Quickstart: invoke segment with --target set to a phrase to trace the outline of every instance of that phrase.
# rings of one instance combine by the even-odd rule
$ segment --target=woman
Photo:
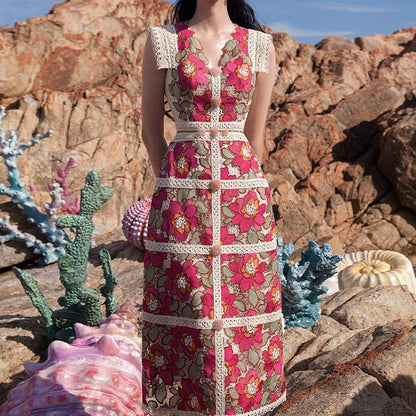
[[[286,399],[282,357],[282,318],[275,227],[268,183],[261,168],[266,117],[276,73],[275,54],[271,36],[261,31],[251,7],[243,0],[182,0],[175,3],[171,24],[149,28],[143,58],[142,135],[156,178],[149,221],[144,263],[145,269],[143,312],[143,397],[145,407],[150,414],[189,415],[263,415],[273,410]],[[167,99],[178,130],[169,147],[163,137],[164,93]]]

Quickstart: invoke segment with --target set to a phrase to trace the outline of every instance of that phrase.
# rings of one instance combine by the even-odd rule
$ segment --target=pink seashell
[[[102,320],[99,327],[89,329],[80,323],[76,325],[77,338],[70,345],[60,341],[53,341],[49,346],[47,362],[41,363],[25,363],[30,377],[11,390],[7,400],[0,409],[0,415],[5,416],[44,415],[49,414],[65,416],[75,415],[108,416],[114,415],[133,416],[145,416],[142,407],[141,374],[142,370],[141,359],[141,342],[138,336],[138,325],[135,305],[130,301],[121,306],[116,313]]]
[[[135,202],[125,213],[122,220],[122,229],[125,236],[129,243],[142,250],[145,250],[144,242],[147,237],[148,227],[148,219],[152,202],[152,198],[146,198]]]

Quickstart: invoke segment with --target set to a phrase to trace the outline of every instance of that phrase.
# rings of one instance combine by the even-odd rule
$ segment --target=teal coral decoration
[[[99,189],[101,180],[100,175],[95,171],[90,171],[87,175],[84,188],[81,192],[80,210],[78,215],[72,214],[64,215],[57,220],[58,227],[75,229],[76,236],[73,242],[63,244],[64,253],[59,257],[58,262],[61,282],[65,288],[65,295],[57,300],[63,309],[55,311],[50,309],[36,282],[29,273],[16,267],[12,269],[21,282],[26,292],[44,319],[50,341],[57,339],[69,342],[75,338],[74,324],[78,322],[91,326],[98,325],[102,317],[98,290],[85,288],[84,284],[87,278],[86,270],[89,254],[91,237],[94,230],[93,215],[113,194],[113,190],[110,186]],[[105,248],[98,253],[103,267],[106,284],[101,290],[101,294],[106,298],[106,316],[114,313],[117,304],[113,291],[118,280],[111,267],[111,258],[109,253]]]
[[[337,263],[342,260],[342,256],[336,255],[332,257],[332,250],[328,243],[324,243],[322,250],[314,240],[309,241],[307,252],[301,252],[301,258],[300,262],[289,265],[288,261],[294,250],[293,244],[287,244],[283,247],[283,241],[279,236],[277,239],[279,264],[280,270],[282,289],[282,306],[285,323],[285,328],[294,327],[300,327],[307,328],[313,325],[320,317],[320,309],[319,302],[324,299],[320,296],[327,292],[328,288],[322,285],[323,282],[337,272]]]
[[[55,262],[63,252],[63,245],[70,240],[67,234],[61,229],[57,228],[57,217],[56,212],[65,202],[62,198],[63,190],[58,183],[54,183],[50,191],[51,199],[51,203],[45,205],[45,213],[35,204],[32,196],[29,191],[25,188],[26,184],[20,179],[20,171],[17,165],[18,160],[25,150],[37,144],[42,140],[51,136],[53,132],[50,130],[43,134],[38,134],[30,140],[19,144],[15,131],[10,131],[7,138],[5,131],[0,127],[0,155],[4,160],[7,170],[7,178],[9,185],[0,184],[0,194],[6,195],[10,197],[13,203],[20,206],[23,214],[27,217],[28,221],[36,224],[40,232],[45,238],[46,242],[29,233],[20,231],[16,226],[10,223],[10,217],[6,215],[0,219],[0,227],[6,234],[0,236],[0,244],[4,243],[13,239],[23,241],[27,247],[33,248],[34,253],[43,255],[39,260],[39,264],[43,265]],[[0,126],[5,115],[4,107],[0,106]]]

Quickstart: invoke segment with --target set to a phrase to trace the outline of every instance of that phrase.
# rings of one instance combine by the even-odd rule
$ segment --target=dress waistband
[[[228,141],[248,141],[247,137],[242,131],[238,131],[226,129],[220,129],[215,127],[211,129],[199,129],[195,131],[182,131],[178,130],[173,140],[174,141],[206,140],[211,141],[215,140]]]

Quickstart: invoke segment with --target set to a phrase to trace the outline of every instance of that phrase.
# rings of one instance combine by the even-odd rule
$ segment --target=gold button
[[[210,183],[210,189],[214,191],[218,191],[221,187],[221,181],[218,179],[214,179],[216,180],[211,180]]]
[[[211,253],[213,256],[217,256],[221,254],[221,246],[219,245],[215,245],[211,247]]]

